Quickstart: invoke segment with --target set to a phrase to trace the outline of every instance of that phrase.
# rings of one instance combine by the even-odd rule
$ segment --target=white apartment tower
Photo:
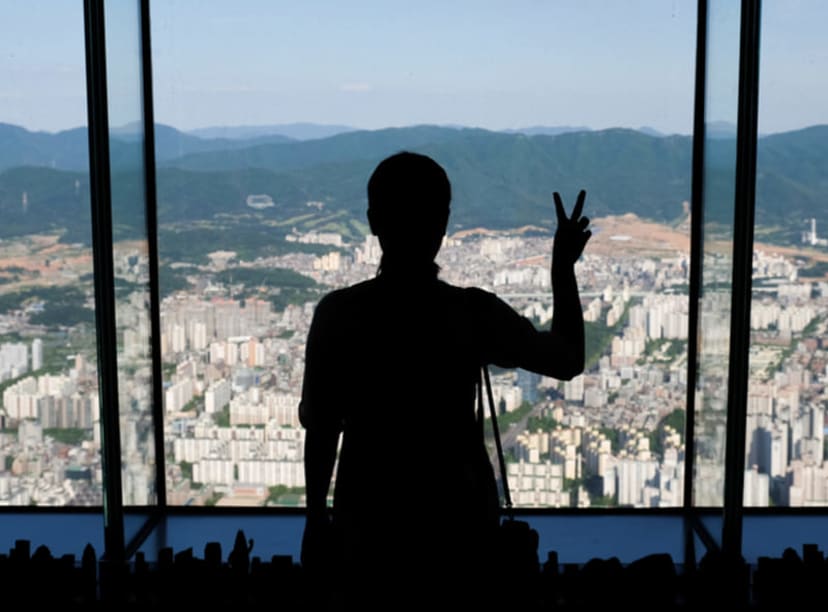
[[[43,367],[43,341],[39,338],[35,338],[32,343],[32,371],[37,371]]]

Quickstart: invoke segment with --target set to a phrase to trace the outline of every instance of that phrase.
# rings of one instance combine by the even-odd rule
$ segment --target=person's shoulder
[[[443,288],[443,290],[460,299],[482,301],[487,301],[498,298],[493,292],[483,288],[475,286],[458,286],[441,281]]]
[[[375,279],[369,279],[344,287],[339,288],[332,290],[323,296],[318,303],[316,309],[323,310],[338,309],[359,301],[364,298],[373,290],[375,283]]]
[[[477,286],[460,286],[454,285],[440,281],[442,290],[447,294],[450,300],[461,305],[466,309],[479,310],[487,310],[492,308],[498,303],[502,301],[494,292]]]

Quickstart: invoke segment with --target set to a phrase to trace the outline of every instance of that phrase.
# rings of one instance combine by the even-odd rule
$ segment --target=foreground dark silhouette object
[[[215,548],[200,559],[190,547],[176,552],[171,548],[161,549],[155,561],[147,561],[140,551],[126,567],[127,573],[115,576],[117,584],[105,584],[111,575],[98,572],[100,561],[92,545],[87,546],[79,562],[73,555],[54,556],[46,545],[39,545],[32,554],[30,541],[20,539],[7,554],[0,553],[0,583],[8,609],[37,609],[46,605],[68,609],[170,609],[178,605],[190,608],[283,609],[301,612],[320,610],[319,598],[312,596],[314,583],[301,565],[289,555],[274,555],[268,560],[253,555],[247,573],[235,573],[228,560],[215,559]],[[488,595],[477,609],[514,609],[518,602],[533,610],[603,610],[608,601],[613,609],[676,611],[746,610],[817,609],[824,601],[822,590],[828,571],[828,562],[816,543],[805,543],[800,553],[788,546],[779,557],[762,556],[756,565],[735,564],[736,574],[724,572],[724,560],[714,553],[706,554],[697,568],[679,568],[667,553],[651,554],[623,565],[616,557],[589,559],[585,564],[559,563],[557,551],[547,551],[536,589],[528,593],[507,589],[503,581],[476,584],[476,592]],[[410,592],[387,592],[385,609],[409,609]],[[444,600],[432,593],[432,608],[443,609]],[[730,588],[724,588],[723,582],[741,576]]]
[[[474,595],[489,603],[497,592],[479,586],[505,577],[497,570],[496,543],[499,504],[496,480],[475,412],[475,391],[481,365],[521,368],[566,381],[578,375],[584,368],[584,324],[574,267],[590,237],[589,220],[582,215],[586,192],[581,191],[569,216],[558,193],[554,194],[557,222],[551,269],[554,315],[549,330],[540,330],[490,291],[453,286],[439,279],[435,259],[445,237],[450,212],[451,186],[445,171],[431,157],[404,151],[381,161],[368,181],[368,222],[383,249],[377,277],[327,294],[317,305],[308,337],[300,419],[307,432],[305,455],[307,510],[301,562],[313,584],[312,593],[347,604],[386,605],[388,593],[404,593],[409,602],[467,604]],[[336,468],[332,513],[326,503]]]

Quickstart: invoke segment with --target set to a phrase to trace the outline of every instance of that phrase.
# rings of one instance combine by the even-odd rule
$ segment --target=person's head
[[[378,238],[383,251],[383,266],[391,262],[395,265],[410,267],[427,264],[433,261],[445,235],[450,211],[451,187],[446,173],[440,165],[427,155],[404,151],[381,160],[368,181],[368,218],[371,230]]]

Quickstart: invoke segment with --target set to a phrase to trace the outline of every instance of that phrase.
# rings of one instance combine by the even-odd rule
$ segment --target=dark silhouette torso
[[[309,337],[302,415],[305,424],[321,419],[342,426],[342,444],[334,488],[334,523],[343,537],[346,565],[406,560],[419,567],[425,559],[432,570],[439,568],[441,558],[450,567],[477,561],[493,516],[493,473],[480,470],[486,450],[476,415],[476,382],[483,362],[517,368],[522,352],[540,331],[493,294],[476,288],[459,288],[433,278],[419,282],[380,275],[376,278],[329,294],[318,306]]]

